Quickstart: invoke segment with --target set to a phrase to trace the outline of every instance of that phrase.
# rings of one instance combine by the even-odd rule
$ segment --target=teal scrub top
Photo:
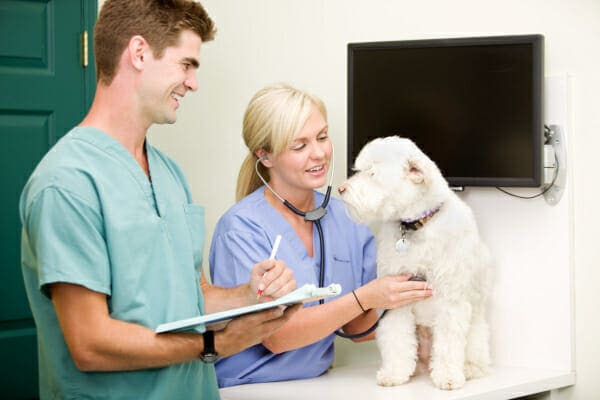
[[[57,282],[65,282],[81,285],[91,290],[106,294],[111,317],[155,329],[161,323],[197,316],[204,313],[204,304],[200,283],[204,229],[204,209],[192,203],[191,195],[183,173],[171,159],[150,145],[146,145],[151,181],[130,153],[112,137],[94,128],[76,127],[62,138],[41,161],[26,184],[20,199],[20,213],[22,224],[22,268],[26,289],[38,332],[40,399],[214,399],[219,397],[213,366],[196,361],[156,369],[121,372],[82,372],[76,368],[66,346],[46,285]]]

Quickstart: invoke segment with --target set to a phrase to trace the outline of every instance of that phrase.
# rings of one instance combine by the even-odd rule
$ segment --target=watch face
[[[218,359],[218,355],[215,353],[205,353],[207,354],[202,354],[201,357],[200,357],[203,362],[208,363],[213,363]]]

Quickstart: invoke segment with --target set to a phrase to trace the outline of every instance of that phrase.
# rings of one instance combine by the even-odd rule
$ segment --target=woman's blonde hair
[[[287,149],[293,141],[296,134],[301,130],[314,109],[318,110],[326,121],[327,116],[325,105],[320,99],[284,83],[278,83],[267,86],[256,93],[250,101],[245,112],[243,123],[243,138],[249,152],[242,164],[239,172],[236,191],[236,201],[240,200],[261,186],[262,182],[256,174],[255,167],[258,158],[256,152],[261,149],[269,153],[279,154]],[[266,181],[270,180],[268,169],[258,162],[259,171]]]

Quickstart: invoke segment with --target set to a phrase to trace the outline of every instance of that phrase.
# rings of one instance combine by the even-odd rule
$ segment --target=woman
[[[328,133],[325,106],[320,100],[285,84],[275,84],[260,90],[249,103],[243,122],[243,136],[249,152],[240,170],[237,188],[237,203],[220,218],[214,233],[210,253],[211,274],[215,284],[228,287],[247,281],[251,265],[269,256],[275,237],[280,233],[283,238],[276,256],[292,268],[299,287],[306,283],[319,284],[320,263],[320,246],[315,222],[306,221],[287,207],[281,199],[286,200],[300,210],[312,210],[322,203],[324,196],[315,190],[326,183],[332,155],[332,146]],[[322,306],[317,302],[309,303],[271,337],[239,354],[220,360],[216,365],[219,387],[241,384],[315,377],[325,372],[332,363],[334,332],[340,328],[346,333],[364,332],[377,321],[376,309],[396,308],[431,296],[431,291],[425,282],[408,281],[409,276],[389,276],[376,279],[376,260],[374,239],[368,227],[350,221],[340,200],[331,199],[320,222],[323,230],[325,253],[325,285],[338,282],[342,287],[342,294],[326,301]],[[371,334],[358,340],[373,339]]]

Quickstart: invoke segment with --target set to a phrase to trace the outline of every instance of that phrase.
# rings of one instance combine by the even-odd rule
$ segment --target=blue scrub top
[[[264,185],[243,199],[224,214],[217,224],[211,245],[209,260],[213,282],[218,286],[233,287],[249,281],[251,268],[255,263],[268,258],[277,235],[281,233],[282,239],[276,258],[282,260],[293,270],[298,286],[308,283],[319,285],[320,251],[317,230],[313,228],[314,258],[308,255],[304,246],[289,223],[264,199]],[[335,337],[333,333],[322,340],[298,349],[275,355],[260,343],[242,352],[217,362],[216,368],[219,387],[253,383],[308,378],[318,376],[326,372],[333,360],[334,353],[333,342]],[[354,222],[349,218],[342,202],[332,198],[327,208],[327,213],[321,221],[325,244],[325,285],[332,283],[341,283],[343,295],[376,278],[376,255],[374,238],[368,227]],[[324,196],[315,191],[315,204],[321,204]],[[317,301],[304,306],[316,306]]]
[[[52,304],[46,289],[47,284],[65,282],[81,285],[91,290],[106,294],[111,317],[155,329],[161,323],[197,316],[204,312],[204,303],[200,286],[200,271],[204,238],[204,209],[191,203],[190,191],[182,172],[173,161],[152,146],[146,144],[151,182],[129,152],[111,136],[92,128],[74,128],[53,147],[36,168],[23,190],[20,203],[22,226],[22,269],[28,296],[38,331],[40,399],[218,399],[219,395],[213,366],[197,361],[149,370],[118,372],[82,372],[76,368],[67,348]]]

